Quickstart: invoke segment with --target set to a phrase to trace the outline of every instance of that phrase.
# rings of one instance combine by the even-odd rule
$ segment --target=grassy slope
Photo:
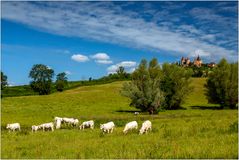
[[[193,83],[195,90],[188,97],[184,105],[188,110],[166,111],[153,116],[142,114],[135,116],[130,112],[136,109],[129,107],[129,100],[119,95],[122,82],[115,82],[110,84],[82,87],[60,93],[55,93],[51,95],[45,96],[11,97],[2,99],[2,136],[2,158],[238,158],[238,137],[237,133],[230,129],[230,125],[238,119],[237,110],[231,110],[191,109],[191,106],[197,106],[210,107],[205,98],[202,87],[206,79],[193,79]],[[96,120],[96,129],[92,130],[79,131],[78,129],[64,129],[58,130],[52,133],[48,132],[47,133],[39,132],[34,134],[30,132],[30,125],[52,121],[54,116],[69,117],[75,117],[80,119],[80,121],[92,119]],[[130,120],[137,120],[140,126],[144,119],[150,119],[153,124],[153,132],[147,135],[140,136],[135,132],[124,135],[122,133],[123,125]],[[99,124],[107,121],[112,119],[116,124],[116,129],[112,135],[102,135],[99,129]],[[20,122],[23,129],[20,133],[9,133],[3,128],[6,124],[13,122]]]

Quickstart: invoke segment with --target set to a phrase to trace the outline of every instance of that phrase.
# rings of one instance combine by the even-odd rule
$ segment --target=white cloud
[[[133,61],[123,61],[114,65],[109,66],[107,69],[108,74],[112,73],[116,73],[117,69],[121,66],[125,68],[124,69],[128,72],[132,72],[135,68],[137,63]]]
[[[105,64],[112,64],[113,62],[114,61],[110,60],[110,57],[105,53],[98,53],[96,54],[91,56],[92,59],[96,59],[95,60],[96,63]]]
[[[161,50],[170,52],[178,56],[193,52],[197,49],[200,49],[206,51],[219,59],[222,57],[229,57],[234,54],[236,51],[217,45],[215,41],[214,44],[206,42],[198,36],[192,34],[199,34],[203,37],[204,32],[200,32],[196,27],[185,25],[180,28],[189,34],[184,34],[183,32],[172,29],[168,26],[160,27],[157,23],[144,21],[146,20],[138,16],[136,12],[123,10],[121,7],[112,3],[104,2],[69,2],[65,3],[51,2],[40,2],[36,3],[20,2],[2,2],[2,18],[22,23],[39,30],[59,35],[71,37],[78,37],[118,44],[135,48],[157,51],[157,52]],[[189,13],[199,20],[214,21],[220,25],[222,24],[227,25],[230,21],[230,26],[235,23],[228,18],[222,17],[210,12],[202,12],[205,10],[195,9]],[[155,18],[160,19],[163,15],[159,15]],[[213,40],[213,36],[207,38]],[[203,25],[205,26],[211,26],[210,25]]]
[[[78,62],[84,62],[89,61],[89,58],[87,56],[79,54],[75,54],[73,55],[72,55],[71,59]]]
[[[105,53],[98,53],[92,56],[91,57],[91,58],[99,60],[107,60],[111,58]]]

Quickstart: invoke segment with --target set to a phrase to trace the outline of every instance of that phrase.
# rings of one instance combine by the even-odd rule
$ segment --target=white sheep
[[[22,130],[20,128],[20,124],[18,123],[14,123],[12,124],[7,124],[6,129],[8,129],[10,133],[10,131],[20,130],[18,131]]]
[[[138,129],[138,123],[135,121],[131,121],[133,122],[130,122],[126,124],[124,129],[123,132],[124,133],[126,134],[129,130]]]
[[[36,132],[38,130],[42,128],[39,126],[33,125],[32,128],[32,132]]]
[[[112,133],[115,126],[116,125],[112,122],[107,122],[109,123],[101,124],[100,123],[100,128],[103,132],[104,133],[110,133],[111,132]]]
[[[151,132],[152,128],[152,123],[148,120],[143,123],[139,133],[140,134],[146,133],[150,130]]]
[[[79,123],[79,120],[78,119],[70,118],[62,118],[62,122],[75,126]]]
[[[55,116],[54,121],[55,119],[56,129],[60,129],[61,127],[61,123],[63,120],[63,118],[57,117],[56,118]]]
[[[81,129],[85,130],[83,129],[88,128],[94,129],[94,121],[92,120],[88,121],[83,122],[80,126],[80,130]]]
[[[53,122],[49,122],[51,123],[47,123],[39,125],[39,127],[43,129],[44,132],[45,130],[46,129],[51,129],[51,131],[54,131],[54,126]]]

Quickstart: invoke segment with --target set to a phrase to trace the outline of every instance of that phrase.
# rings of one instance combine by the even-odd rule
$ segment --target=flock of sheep
[[[42,125],[33,125],[32,128],[32,132],[35,132],[41,129],[44,130],[42,131],[49,130],[54,131],[54,126],[56,129],[60,129],[62,124],[68,124],[66,125],[76,126],[79,124],[79,120],[74,118],[65,118],[55,117],[54,120],[54,124],[53,122],[41,124]],[[100,124],[100,129],[101,129],[103,133],[112,133],[115,127],[114,121],[113,123],[112,121],[104,124]],[[147,132],[152,130],[152,124],[149,120],[145,120],[147,121],[143,122],[141,129],[139,130],[139,134],[142,134],[147,133]],[[127,134],[126,133],[131,130],[138,129],[138,124],[136,121],[132,121],[132,122],[127,123],[124,128],[123,133]],[[88,121],[86,121],[82,123],[79,127],[81,129],[89,128],[94,129],[94,121],[92,120]],[[20,128],[20,124],[18,123],[14,123],[12,124],[7,124],[7,126],[6,128],[10,131],[21,130]]]

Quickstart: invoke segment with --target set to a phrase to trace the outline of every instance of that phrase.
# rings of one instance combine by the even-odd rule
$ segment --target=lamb
[[[131,121],[133,122],[130,122],[126,124],[124,129],[123,132],[124,133],[126,134],[129,130],[137,129],[138,127],[138,125],[136,121]]]
[[[140,135],[148,132],[149,129],[151,132],[152,128],[152,123],[148,120],[143,123],[139,133]]]
[[[94,129],[94,121],[92,120],[88,121],[83,122],[80,126],[80,130],[81,129],[85,130],[83,129],[88,128]]]
[[[18,130],[21,131],[20,126],[20,124],[18,123],[15,123],[11,124],[7,124],[6,129],[10,130],[9,131],[9,132],[12,131]]]
[[[103,133],[107,132],[105,133],[110,133],[111,132],[112,133],[115,126],[115,125],[112,121],[104,124],[100,124],[100,128],[103,132]]]

